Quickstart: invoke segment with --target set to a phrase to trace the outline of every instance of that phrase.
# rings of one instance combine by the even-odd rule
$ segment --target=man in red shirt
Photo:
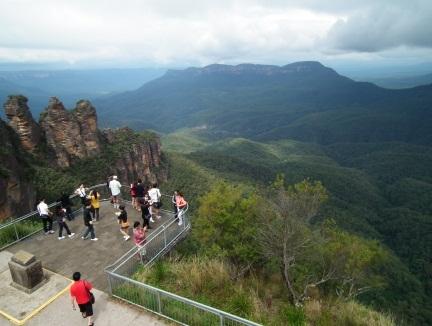
[[[88,326],[94,326],[92,319],[93,313],[91,293],[92,285],[91,283],[85,280],[81,280],[81,276],[80,272],[74,272],[73,277],[74,282],[70,288],[70,292],[73,310],[75,310],[75,300],[78,305],[82,314],[83,318],[88,318]]]

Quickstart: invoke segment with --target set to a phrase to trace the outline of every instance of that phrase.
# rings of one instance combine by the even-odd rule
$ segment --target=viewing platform
[[[56,233],[45,235],[42,231],[5,249],[13,254],[20,250],[29,251],[41,260],[44,268],[72,279],[73,272],[78,271],[98,289],[104,291],[108,290],[107,278],[103,270],[129,250],[135,246],[132,235],[132,228],[134,221],[138,221],[142,224],[141,212],[134,209],[129,202],[124,202],[128,215],[130,240],[125,241],[122,236],[115,212],[118,212],[109,201],[102,201],[100,209],[100,220],[94,224],[95,231],[98,241],[90,241],[89,236],[86,241],[81,238],[85,230],[82,212],[75,213],[75,219],[67,223],[70,229],[75,235],[71,238],[66,237],[58,241],[58,227],[54,222],[53,229]],[[166,211],[161,211],[161,219],[155,219],[155,223],[151,223],[151,228],[146,233],[147,237],[160,226],[174,218],[174,214]],[[63,230],[63,236],[67,232]]]

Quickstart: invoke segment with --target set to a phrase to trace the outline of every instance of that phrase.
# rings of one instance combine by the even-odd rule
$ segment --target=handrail
[[[143,287],[156,292],[163,294],[167,296],[188,304],[190,305],[204,310],[218,315],[222,315],[239,322],[246,323],[247,325],[258,326],[262,326],[262,325],[254,322],[226,312],[218,309],[192,300],[175,294],[152,286],[120,275],[113,272],[107,271],[107,273],[123,280],[134,284],[140,287]]]

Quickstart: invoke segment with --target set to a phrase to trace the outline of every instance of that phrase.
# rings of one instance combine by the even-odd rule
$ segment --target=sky
[[[201,66],[213,63],[237,64],[246,62],[284,65],[291,62],[305,60],[318,60],[326,63],[347,64],[373,63],[384,65],[432,62],[432,1],[428,0],[274,0],[212,0],[121,0],[0,0],[0,64],[52,64],[81,67],[174,67]]]

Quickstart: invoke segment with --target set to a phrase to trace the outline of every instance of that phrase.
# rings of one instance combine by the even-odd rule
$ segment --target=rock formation
[[[34,120],[27,105],[28,99],[21,95],[13,95],[8,97],[8,99],[4,105],[5,113],[10,121],[10,125],[15,131],[18,135],[20,139],[22,145],[25,150],[33,152],[36,148],[40,141],[41,136],[40,129],[36,122]]]
[[[96,111],[89,101],[79,101],[74,110],[68,111],[57,98],[51,98],[45,111],[41,113],[39,125],[34,121],[29,111],[26,98],[22,96],[10,96],[4,107],[10,122],[10,127],[0,119],[0,186],[2,190],[0,194],[0,220],[31,211],[35,202],[35,188],[31,181],[34,170],[39,165],[63,168],[64,173],[69,173],[68,167],[81,160],[93,157],[103,163],[97,166],[99,170],[93,183],[101,183],[103,179],[95,180],[102,175],[117,174],[122,183],[130,183],[140,178],[147,181],[164,181],[167,177],[165,170],[161,165],[161,159],[160,138],[154,133],[138,133],[126,128],[114,130],[105,130],[102,134],[97,128],[97,118]],[[41,149],[35,152],[35,149],[38,143],[42,144]],[[36,156],[37,160],[29,160],[29,156]]]
[[[74,111],[70,112],[65,109],[61,101],[54,97],[51,98],[48,106],[45,111],[41,113],[40,124],[45,137],[48,147],[54,154],[57,165],[61,167],[69,167],[74,160],[81,159],[95,155],[100,152],[100,146],[97,129],[97,119],[94,107],[87,101],[81,101],[77,103],[77,107]]]
[[[31,211],[36,200],[34,189],[31,183],[29,174],[30,168],[24,161],[22,150],[18,136],[4,121],[0,120],[0,142],[1,146],[0,157],[0,219],[23,214]]]
[[[135,132],[128,128],[123,128],[114,130],[111,129],[104,130],[103,134],[107,143],[113,146],[118,146],[120,143],[128,147],[119,148],[115,159],[113,163],[112,173],[117,175],[122,183],[130,183],[135,181],[139,178],[151,182],[158,181],[158,182],[166,180],[166,175],[160,167],[161,163],[161,157],[160,140],[156,135],[150,134],[146,136]]]

